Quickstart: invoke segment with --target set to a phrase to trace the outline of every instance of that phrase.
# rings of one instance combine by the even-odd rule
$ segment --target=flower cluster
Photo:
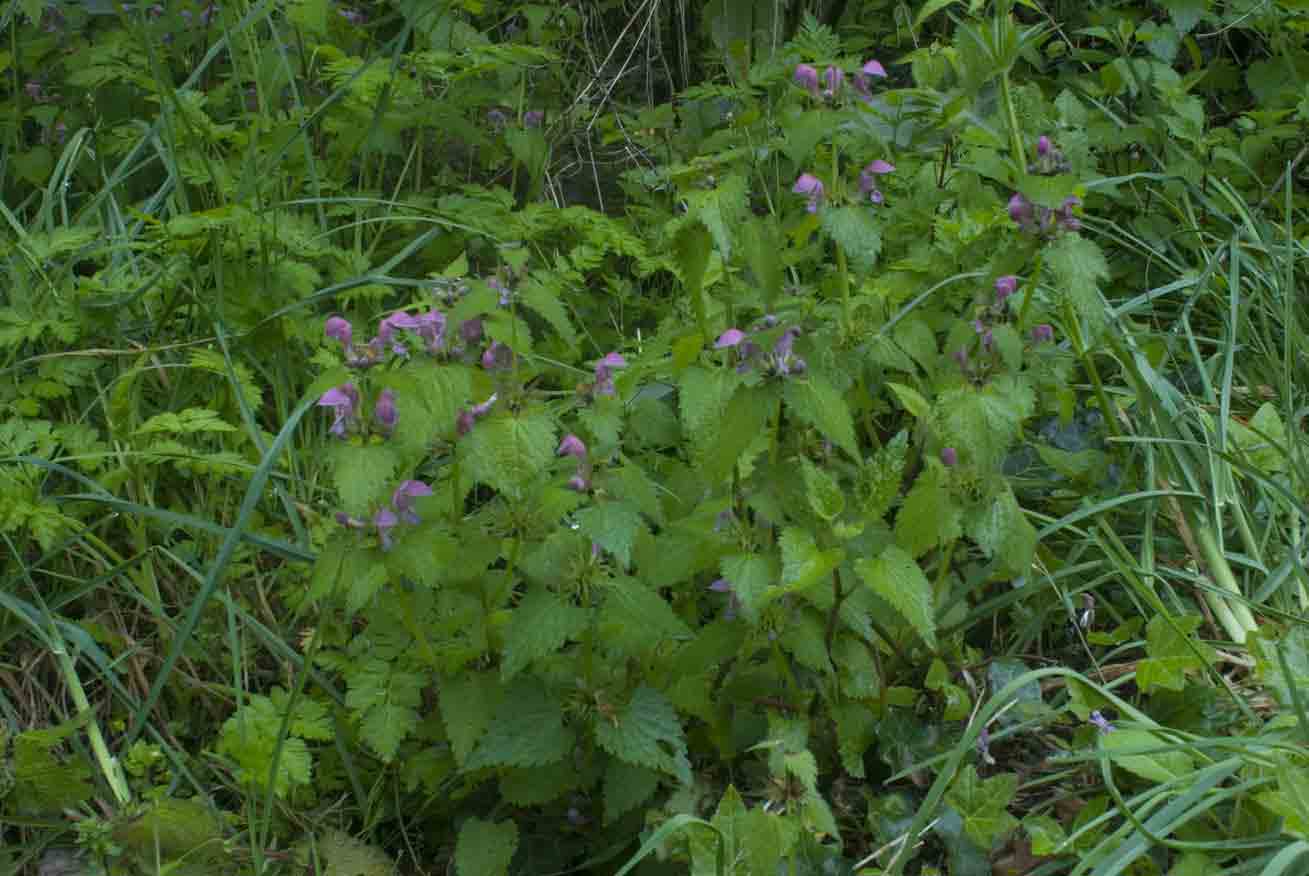
[[[841,94],[846,75],[840,67],[830,66],[823,72],[821,82],[816,68],[808,64],[800,64],[794,69],[793,78],[795,83],[816,99],[836,100]],[[872,77],[885,78],[887,74],[883,66],[877,60],[869,60],[853,75],[853,88],[860,97],[866,100],[871,98],[871,81]]]
[[[345,439],[349,434],[361,431],[364,425],[359,414],[362,402],[360,392],[353,383],[346,383],[326,391],[317,402],[317,406],[329,408],[333,410],[333,421],[329,433]],[[394,431],[399,419],[395,392],[387,387],[380,392],[373,408],[373,421],[382,433],[389,437]]]
[[[459,436],[467,435],[476,423],[487,415],[497,400],[498,394],[493,393],[487,400],[468,409],[461,409],[457,417],[456,426],[456,431]]]
[[[1071,165],[1064,155],[1052,142],[1048,136],[1042,135],[1038,140],[1036,146],[1037,157],[1033,163],[1029,164],[1027,170],[1029,174],[1038,175],[1053,175],[1070,172]]]
[[[594,392],[599,395],[611,396],[615,395],[616,390],[613,378],[613,370],[627,367],[627,363],[623,356],[616,352],[611,352],[602,358],[594,367]]]
[[[1080,221],[1072,211],[1081,204],[1081,199],[1074,195],[1066,197],[1059,208],[1048,208],[1034,204],[1020,193],[1015,193],[1008,202],[1008,215],[1022,231],[1042,237],[1050,237],[1060,230],[1069,231],[1076,231],[1080,229]]]
[[[979,312],[972,324],[977,343],[982,351],[989,352],[993,349],[994,343],[993,325],[1008,320],[1010,314],[1009,307],[1009,300],[1019,289],[1019,279],[1013,275],[1003,275],[994,281],[994,300]],[[1042,323],[1032,327],[1031,336],[1034,345],[1052,341],[1054,334],[1052,325]],[[966,376],[971,374],[969,348],[962,348],[955,351],[952,356]],[[943,450],[942,460],[947,466],[954,465],[953,459],[947,459]],[[949,452],[953,455],[953,449],[947,448]]]
[[[751,339],[751,335],[737,328],[730,328],[719,336],[714,345],[715,350],[735,349],[738,359],[737,372],[743,374],[760,364],[766,373],[782,377],[803,375],[807,370],[807,362],[793,352],[794,341],[802,333],[798,327],[793,326],[786,329],[767,354]],[[764,326],[755,328],[756,332],[773,327],[777,320],[769,315],[764,320]]]
[[[337,512],[336,521],[349,529],[364,530],[376,530],[383,550],[389,550],[393,542],[391,531],[400,524],[415,525],[422,521],[414,510],[415,499],[432,495],[433,491],[429,485],[417,480],[406,480],[399,485],[393,493],[389,507],[380,508],[373,516],[371,520],[365,520],[351,516],[343,512]]]
[[[568,481],[569,488],[581,493],[587,492],[590,488],[592,470],[587,448],[583,441],[575,435],[570,433],[563,437],[557,450],[557,456],[570,456],[577,460],[576,474]]]
[[[884,196],[877,186],[877,177],[895,172],[895,165],[878,158],[866,166],[861,173],[859,187],[861,194],[866,195],[874,205],[881,205],[884,201]]]

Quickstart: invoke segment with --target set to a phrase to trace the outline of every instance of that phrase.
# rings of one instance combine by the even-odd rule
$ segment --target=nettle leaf
[[[420,393],[436,435],[449,438],[454,436],[459,411],[465,407],[472,391],[472,373],[466,366],[454,364],[442,364],[426,359],[414,359],[405,368],[406,376],[410,376]]]
[[[857,488],[857,494],[863,515],[868,520],[880,520],[886,515],[895,499],[899,496],[908,454],[908,432],[902,431],[864,463],[861,468]]]
[[[616,578],[606,590],[604,604],[601,610],[600,635],[606,646],[628,656],[643,656],[651,653],[663,642],[669,640],[690,640],[694,632],[676,613],[664,597],[638,579],[624,576]]]
[[[649,799],[657,791],[660,774],[649,768],[631,764],[616,758],[611,758],[608,763],[604,779],[604,823],[608,826]]]
[[[716,439],[703,455],[701,463],[707,480],[711,482],[730,477],[733,468],[756,439],[765,432],[769,417],[776,408],[775,394],[767,388],[752,388],[743,386],[737,389],[725,408],[721,422],[731,426],[726,429],[719,429],[715,435]]]
[[[821,211],[822,227],[833,240],[842,247],[851,264],[861,272],[873,271],[881,250],[882,240],[878,221],[870,206],[829,208]]]
[[[500,685],[496,673],[467,671],[440,680],[438,692],[441,715],[457,764],[463,767],[474,747],[489,727],[502,699],[505,688]]]
[[[895,526],[896,542],[917,557],[936,547],[946,545],[962,535],[962,510],[953,500],[952,494],[942,483],[942,471],[938,466],[930,465],[923,469],[896,515]]]
[[[469,771],[498,766],[540,766],[559,761],[572,751],[575,734],[565,725],[562,706],[557,697],[538,680],[520,676],[508,689],[485,735],[467,760],[464,769]]]
[[[222,420],[218,412],[205,408],[189,408],[182,411],[161,413],[152,417],[135,430],[136,435],[154,434],[171,434],[175,435],[214,432],[236,432],[236,427]]]
[[[1110,273],[1108,262],[1097,244],[1078,234],[1062,234],[1044,250],[1045,262],[1053,278],[1053,286],[1063,292],[1071,302],[1089,336],[1095,336],[1107,322],[1107,308],[1100,291],[1100,284],[1109,279]]]
[[[692,366],[683,371],[679,381],[679,407],[683,426],[690,435],[695,446],[700,449],[708,447],[717,434],[722,421],[723,410],[740,380],[733,371]]]
[[[934,407],[942,442],[945,446],[954,446],[973,459],[981,470],[990,471],[998,467],[1004,455],[1017,439],[1023,421],[1032,415],[1035,408],[1035,396],[1030,386],[1017,378],[1002,375],[981,388],[966,386],[942,393]]]
[[[518,288],[519,301],[546,321],[559,337],[570,347],[576,347],[578,336],[569,316],[568,311],[560,297],[562,283],[548,272],[542,274],[535,274],[525,278]]]
[[[61,758],[53,750],[77,727],[71,721],[60,727],[26,731],[12,738],[12,786],[6,787],[8,804],[25,814],[56,813],[65,808],[74,807],[90,798],[94,793],[88,761],[80,757]],[[8,737],[7,728],[0,724],[0,759]],[[267,778],[270,759],[262,759],[265,766],[263,778]],[[0,766],[10,766],[0,760]]]
[[[845,497],[838,483],[830,476],[807,459],[802,459],[801,463],[809,505],[817,516],[829,523],[841,514],[845,508]]]
[[[561,761],[540,767],[514,768],[505,770],[499,778],[500,791],[505,800],[519,807],[536,806],[555,800],[579,786],[584,777],[572,762]]]
[[[691,782],[691,774],[686,742],[681,724],[672,705],[662,694],[650,687],[642,686],[636,690],[631,700],[619,714],[611,719],[598,714],[594,724],[596,742],[607,752],[628,763],[649,768],[676,777],[683,785]]]
[[[936,624],[931,585],[912,555],[899,546],[889,546],[876,559],[861,559],[856,564],[856,571],[867,585],[903,617],[932,649],[936,649]]]
[[[825,551],[820,550],[811,534],[795,527],[784,528],[779,540],[782,552],[782,584],[789,590],[801,591],[827,578],[844,558],[844,552],[840,547]]]
[[[554,457],[558,434],[553,419],[541,411],[525,411],[516,416],[495,417],[479,424],[461,441],[461,452],[467,460],[474,479],[510,496],[520,496],[533,478],[545,470]]]
[[[624,502],[610,501],[579,510],[575,515],[580,531],[619,560],[624,569],[631,565],[631,552],[638,535],[646,527],[640,514],[635,508]]]
[[[344,442],[337,442],[330,446],[326,454],[343,511],[354,516],[369,517],[376,506],[387,501],[396,484],[396,474],[400,459],[394,448],[384,444],[372,444],[357,446]]]
[[[347,685],[346,706],[360,717],[360,733],[366,745],[387,763],[395,758],[401,742],[418,726],[418,707],[421,703],[421,692],[426,682],[420,674],[399,670],[393,662],[371,657],[346,672]]]
[[[507,876],[510,863],[518,847],[519,835],[517,825],[511,820],[496,822],[487,821],[474,816],[465,821],[460,829],[455,848],[455,867],[459,876]]]
[[[997,563],[997,571],[1015,576],[1025,575],[1031,565],[1035,552],[1037,532],[1022,511],[1010,487],[1006,484],[1002,491],[989,503],[978,508],[968,515],[965,525],[968,535]]]
[[[833,706],[832,715],[836,730],[839,752],[843,768],[855,778],[865,778],[864,754],[876,740],[876,719],[874,711],[862,703],[846,702]]]
[[[1018,784],[1017,776],[1009,772],[985,780],[981,780],[974,765],[969,764],[962,771],[946,795],[946,800],[962,817],[967,835],[983,850],[991,850],[998,840],[1018,826],[1019,821],[1006,810],[1015,795]]]
[[[1147,639],[1146,648],[1148,657],[1139,662],[1136,681],[1141,691],[1147,693],[1158,688],[1180,691],[1185,687],[1187,673],[1203,669],[1208,661],[1213,661],[1213,649],[1195,639],[1188,641],[1204,620],[1198,615],[1184,615],[1170,618],[1155,615],[1146,626]]]
[[[578,636],[588,623],[589,611],[567,602],[543,587],[534,587],[514,610],[504,634],[505,640],[504,654],[501,663],[501,678],[507,682],[534,660],[557,651],[567,641]]]
[[[752,623],[758,623],[760,609],[768,602],[770,587],[779,580],[780,573],[775,560],[767,556],[756,554],[739,554],[726,557],[721,561],[720,568],[723,578],[729,582],[747,620]]]
[[[731,260],[735,230],[743,222],[748,212],[747,183],[745,177],[739,174],[730,174],[718,181],[717,187],[709,189],[684,193],[689,215],[698,218],[710,232],[725,263]]]
[[[788,412],[801,421],[817,428],[819,432],[854,458],[860,458],[853,422],[847,405],[841,394],[829,381],[817,374],[811,374],[806,380],[788,380],[784,395]]]

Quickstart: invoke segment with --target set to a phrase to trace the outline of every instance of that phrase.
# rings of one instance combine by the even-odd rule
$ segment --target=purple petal
[[[896,169],[894,165],[882,159],[873,160],[866,168],[864,172],[877,175],[893,173]]]
[[[710,591],[722,593],[729,593],[733,591],[733,588],[730,582],[723,578],[719,578],[710,584],[708,588]]]
[[[956,465],[958,461],[957,450],[953,447],[946,447],[941,450],[940,457],[943,464],[948,467],[952,467]]]
[[[824,187],[822,182],[812,174],[804,173],[798,178],[793,187],[792,192],[798,194],[821,197],[824,192]]]
[[[714,349],[719,349],[732,348],[736,347],[744,341],[746,337],[744,332],[735,328],[731,328],[720,335],[714,345]]]
[[[818,75],[817,71],[813,66],[806,64],[800,64],[795,68],[794,75],[794,80],[796,84],[808,91],[816,97],[818,94]]]
[[[557,451],[557,455],[564,456],[572,456],[578,459],[584,459],[587,454],[587,449],[583,441],[575,435],[570,433],[564,436],[559,445]]]
[[[325,327],[326,336],[339,341],[344,348],[349,348],[352,340],[352,324],[344,318],[339,316],[333,316],[327,320]]]
[[[1017,276],[1007,275],[998,278],[995,282],[995,287],[996,298],[998,302],[1003,302],[1017,290]]]
[[[395,402],[395,394],[392,389],[386,388],[380,393],[374,410],[374,415],[379,424],[381,424],[388,433],[393,430],[398,421],[398,413]]]
[[[867,75],[885,78],[887,74],[882,64],[876,60],[870,60],[861,68],[861,72]]]

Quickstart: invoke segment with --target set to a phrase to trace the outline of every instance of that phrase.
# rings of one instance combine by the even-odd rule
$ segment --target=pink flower
[[[350,382],[328,390],[317,402],[318,406],[329,407],[334,410],[335,416],[333,423],[329,430],[331,434],[341,437],[345,436],[348,426],[355,416],[360,399],[357,389]]]
[[[587,454],[587,449],[583,441],[575,435],[570,433],[564,436],[559,445],[557,451],[557,455],[564,456],[572,456],[580,460],[585,458]]]
[[[844,81],[844,73],[839,67],[831,66],[826,69],[824,73],[824,81],[825,87],[823,93],[827,98],[833,98],[837,96]]]
[[[795,68],[794,75],[794,80],[796,84],[803,88],[815,97],[819,96],[818,74],[816,69],[812,66],[807,64],[800,64]]]
[[[1051,142],[1048,136],[1042,135],[1037,142],[1037,156],[1044,158],[1049,154],[1051,147]]]
[[[495,340],[484,352],[481,358],[482,367],[488,371],[501,370],[510,367],[513,362],[513,352],[509,347]]]
[[[1048,324],[1037,324],[1031,331],[1031,335],[1033,342],[1038,344],[1053,341],[1054,335],[1054,331],[1052,326]]]
[[[374,515],[373,524],[377,529],[381,541],[381,545],[384,551],[389,550],[392,546],[391,530],[399,524],[399,520],[394,512],[386,508],[382,508]]]
[[[431,487],[426,483],[415,480],[406,480],[399,485],[393,493],[391,503],[393,507],[405,523],[416,524],[422,521],[413,510],[413,503],[416,498],[431,496],[433,492]]]
[[[995,281],[995,290],[997,303],[1002,303],[1017,290],[1017,277],[1012,275],[1007,275],[999,278]]]
[[[627,367],[627,362],[620,353],[612,352],[601,359],[594,367],[596,393],[603,395],[614,395],[616,391],[612,376],[612,370]]]
[[[381,390],[374,409],[374,417],[388,436],[393,431],[398,421],[398,412],[395,402],[395,393],[391,388]]]
[[[811,174],[805,173],[798,178],[792,189],[792,193],[804,195],[809,199],[805,210],[810,213],[816,213],[824,197],[825,191],[823,184],[818,178]]]
[[[349,350],[352,340],[352,324],[346,319],[339,316],[333,316],[325,322],[325,335],[340,342],[345,349]]]
[[[744,332],[735,328],[730,328],[720,335],[714,345],[714,349],[724,349],[737,347],[746,337]]]
[[[940,458],[943,464],[948,467],[952,467],[956,465],[958,461],[957,450],[953,447],[946,447],[941,450]]]
[[[590,483],[582,474],[576,474],[568,482],[568,487],[576,492],[583,493],[587,492],[590,488]]]

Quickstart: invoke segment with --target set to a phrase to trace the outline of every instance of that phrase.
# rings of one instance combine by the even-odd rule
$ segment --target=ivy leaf
[[[806,380],[788,380],[785,392],[785,400],[789,412],[803,422],[813,426],[822,434],[854,458],[860,458],[852,419],[848,408],[841,394],[824,378],[817,374],[811,374]]]
[[[595,721],[595,738],[600,747],[621,760],[671,775],[683,784],[690,784],[691,776],[686,743],[681,724],[673,707],[662,694],[650,687],[642,686],[635,693],[625,709],[612,719],[598,714]]]
[[[1006,810],[1016,793],[1018,782],[1016,775],[1009,773],[1001,774],[985,780],[980,779],[975,766],[969,764],[960,774],[946,796],[946,800],[962,817],[966,834],[985,851],[993,848],[998,840],[1018,826],[1019,821]]]
[[[516,416],[497,417],[480,423],[462,440],[461,455],[467,461],[474,478],[509,496],[521,496],[531,480],[548,466],[554,457],[556,445],[556,428],[552,418],[539,410],[523,412]]]
[[[1213,656],[1212,649],[1196,640],[1188,644],[1187,640],[1200,626],[1202,619],[1199,615],[1182,615],[1170,619],[1155,615],[1146,626],[1147,639],[1146,648],[1148,657],[1138,662],[1137,683],[1144,694],[1158,688],[1180,691],[1185,687],[1187,672],[1202,669]]]
[[[510,863],[518,847],[519,837],[518,829],[514,821],[492,822],[474,816],[465,821],[460,829],[455,848],[455,866],[459,876],[507,876]]]
[[[861,559],[856,564],[856,571],[868,586],[902,616],[932,649],[936,649],[936,624],[930,583],[913,557],[901,547],[891,545],[876,559]]]
[[[569,639],[577,637],[587,625],[589,612],[581,607],[565,602],[544,587],[534,587],[514,610],[504,636],[506,642],[501,667],[501,679],[507,682],[536,659],[555,652]]]

